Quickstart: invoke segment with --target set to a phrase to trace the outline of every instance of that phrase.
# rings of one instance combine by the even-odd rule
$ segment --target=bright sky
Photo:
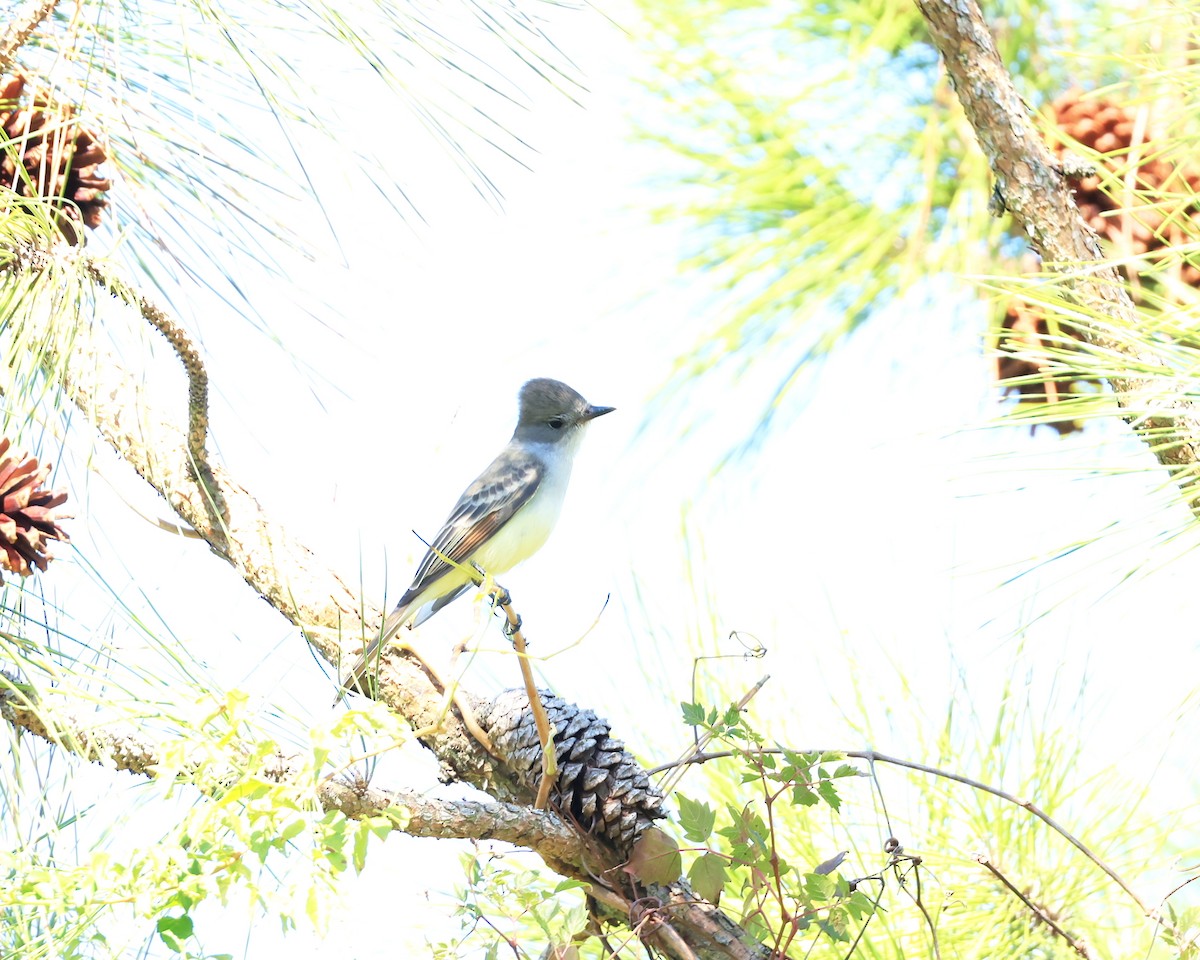
[[[724,638],[734,628],[756,635],[771,651],[765,661],[721,663],[703,682],[710,696],[736,697],[767,672],[773,679],[753,703],[757,723],[793,746],[862,747],[869,725],[871,746],[920,759],[953,702],[987,720],[1008,677],[1056,722],[1086,724],[1089,769],[1119,761],[1133,779],[1158,776],[1164,809],[1182,804],[1194,786],[1188,764],[1158,761],[1200,733],[1189,705],[1199,667],[1195,639],[1193,538],[1150,554],[1171,566],[1149,572],[1135,567],[1144,543],[1166,539],[1186,518],[1166,503],[1148,455],[1118,429],[1095,429],[1076,439],[982,427],[996,414],[980,349],[980,310],[969,297],[913,298],[872,323],[800,387],[765,446],[714,475],[715,461],[753,427],[762,395],[775,384],[753,370],[741,383],[701,382],[673,407],[653,404],[676,358],[716,320],[702,280],[677,273],[685,224],[649,226],[648,211],[662,196],[646,183],[673,162],[666,153],[631,143],[626,110],[649,108],[632,78],[638,61],[618,32],[592,13],[567,13],[552,33],[587,76],[582,108],[542,90],[520,128],[537,149],[530,172],[494,165],[506,197],[502,213],[486,205],[398,120],[394,157],[414,182],[429,225],[406,226],[384,211],[367,183],[328,184],[348,267],[313,267],[296,276],[297,287],[343,305],[344,323],[334,332],[287,308],[268,318],[290,355],[198,295],[192,329],[202,329],[215,386],[214,435],[223,462],[308,544],[379,603],[405,589],[419,546],[409,530],[430,536],[457,495],[510,435],[518,385],[531,376],[555,376],[618,412],[591,428],[558,531],[540,555],[506,577],[538,653],[565,647],[588,630],[609,592],[614,600],[586,640],[543,665],[544,680],[564,696],[595,708],[650,763],[675,755],[689,735],[677,722],[696,654],[736,651]],[[93,483],[89,513],[115,522],[82,525],[76,547],[92,563],[119,555],[129,571],[105,570],[135,611],[153,606],[223,686],[241,686],[297,715],[323,716],[332,687],[293,630],[203,548],[135,525],[103,485]],[[351,888],[329,943],[302,933],[286,938],[291,957],[325,956],[334,941],[361,958],[419,954],[448,928],[442,901],[461,876],[453,845],[391,838]],[[435,655],[474,626],[474,609],[464,600],[437,616],[419,636]],[[520,682],[511,656],[483,653],[464,682],[481,693]],[[106,468],[127,497],[155,516],[166,513],[117,467]],[[259,923],[243,947],[248,954],[278,947],[274,925]],[[433,905],[396,928],[397,908],[427,894]],[[346,98],[347,129],[378,105]],[[241,937],[205,939],[211,950],[241,952]],[[1114,526],[1105,538],[1065,558],[1047,561]]]

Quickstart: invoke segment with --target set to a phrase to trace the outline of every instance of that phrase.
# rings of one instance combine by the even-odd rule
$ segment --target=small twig
[[[701,660],[734,658],[749,659],[761,659],[766,655],[767,649],[757,638],[750,634],[745,634],[750,640],[749,644],[743,637],[743,632],[734,630],[729,633],[727,640],[737,639],[744,649],[743,654],[723,653],[697,656],[693,658],[691,680],[691,703],[698,703],[698,696],[696,686],[699,666]],[[701,748],[698,729],[693,726],[694,746],[698,752]]]
[[[535,809],[541,810],[546,809],[550,793],[558,774],[557,759],[550,725],[536,688],[528,658],[526,642],[521,629],[522,621],[513,608],[510,594],[504,588],[494,585],[490,593],[493,600],[504,612],[507,622],[507,632],[518,655],[522,676],[542,749],[542,774],[535,801]]]
[[[1179,884],[1163,896],[1159,904],[1155,927],[1145,956],[1149,957],[1158,938],[1159,929],[1167,925],[1163,922],[1163,908],[1168,906],[1170,898],[1195,881],[1200,880],[1200,876],[1192,876]],[[1182,957],[1185,953],[1181,945],[1177,944],[1177,949]],[[1194,934],[1190,939],[1189,943],[1194,944],[1197,938]]]
[[[504,943],[511,949],[516,960],[521,960],[522,954],[514,940],[508,936],[498,927],[496,923],[480,910],[476,915],[478,920],[487,925],[494,933],[499,941]]]
[[[651,776],[659,772],[675,768],[680,769],[676,777],[666,779],[659,787],[664,795],[669,795],[681,778],[686,765],[697,762],[704,762],[696,758],[712,756],[703,752],[704,746],[712,740],[715,734],[708,732],[701,737],[696,738],[694,744],[688,748],[680,759],[672,763],[659,766],[648,771]],[[769,679],[771,675],[764,675],[750,690],[745,693],[735,706],[740,711],[744,709],[750,701],[762,688]]]
[[[983,866],[1025,905],[1035,916],[1039,920],[1047,925],[1057,935],[1065,940],[1075,951],[1079,955],[1087,960],[1091,960],[1091,954],[1085,942],[1077,939],[1064,930],[1049,914],[1046,909],[1036,904],[1012,883],[983,855],[976,855],[975,860]]]
[[[935,921],[927,909],[922,897],[920,868],[922,862],[920,857],[893,855],[892,865],[898,879],[900,889],[913,899],[929,927],[934,960],[941,960],[941,956]],[[904,883],[905,877],[900,874],[899,865],[900,861],[908,861],[911,865],[915,878],[916,894],[909,891]]]
[[[868,925],[876,915],[887,884],[881,872],[881,874],[862,878],[851,884],[851,891],[856,890],[857,884],[872,880],[877,880],[879,884],[873,903],[873,908],[863,923],[842,960],[850,960],[857,949],[860,942],[865,935]]]
[[[1013,794],[957,773],[873,751],[844,750],[836,748],[804,749],[792,751],[799,753],[832,753],[863,760],[894,765],[961,783],[1014,804],[1041,821],[1065,839],[1123,890],[1149,919],[1160,919],[1159,912],[1149,907],[1114,869],[1098,857],[1080,840],[1036,805]],[[782,748],[762,748],[742,751],[717,751],[686,756],[680,760],[654,767],[646,772],[651,775],[678,767],[747,754],[782,754]]]
[[[17,52],[27,41],[36,29],[50,14],[57,4],[57,0],[35,0],[21,13],[12,19],[0,40],[0,70],[7,71],[12,64]]]

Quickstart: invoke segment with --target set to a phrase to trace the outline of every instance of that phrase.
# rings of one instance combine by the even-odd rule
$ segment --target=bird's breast
[[[502,573],[536,553],[546,542],[560,515],[570,475],[569,462],[563,470],[561,464],[556,464],[548,469],[534,494],[500,530],[473,555],[472,559],[490,573]]]

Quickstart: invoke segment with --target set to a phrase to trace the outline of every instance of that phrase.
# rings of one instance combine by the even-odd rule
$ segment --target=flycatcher
[[[491,575],[505,572],[543,547],[559,516],[570,477],[573,459],[589,421],[613,411],[613,407],[590,405],[580,394],[561,381],[539,378],[526,382],[519,392],[518,424],[507,446],[463,493],[419,564],[412,583],[385,622],[381,635],[367,645],[342,684],[345,690],[356,689],[370,661],[391,642],[401,628],[418,626],[471,587],[476,566]]]

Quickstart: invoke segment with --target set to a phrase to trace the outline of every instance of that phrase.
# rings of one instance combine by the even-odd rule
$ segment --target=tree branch
[[[350,819],[362,819],[400,808],[405,816],[392,818],[393,830],[417,837],[498,840],[534,850],[555,872],[588,882],[602,919],[631,928],[631,900],[600,878],[612,875],[619,867],[612,850],[597,843],[558,814],[515,803],[436,799],[405,790],[382,790],[365,783],[349,783],[326,779],[317,786],[318,799],[324,809],[338,809]],[[47,714],[16,695],[16,681],[6,675],[0,681],[0,718],[88,761],[150,778],[160,776],[160,746],[138,730],[109,727],[95,728],[77,717],[56,715],[48,723]],[[666,956],[675,960],[769,960],[770,954],[718,908],[698,898],[684,880],[668,886],[652,888],[662,901],[661,920],[644,937]],[[171,775],[188,783],[203,768],[204,781],[224,787],[237,782],[242,775],[235,767],[213,771],[209,752],[198,753],[195,761],[173,770]],[[270,778],[281,783],[295,776],[300,764],[280,753],[267,770]]]
[[[1111,317],[1115,329],[1127,328],[1135,323],[1135,309],[1114,266],[1106,261],[1095,233],[1081,220],[1065,175],[1045,145],[998,54],[976,0],[916,0],[954,88],[991,167],[998,195],[1046,266],[1061,273],[1068,293],[1087,317],[1102,318],[1091,322],[1072,321],[1088,344],[1123,363],[1125,371],[1108,379],[1127,420],[1178,484],[1193,514],[1200,516],[1200,407],[1187,396],[1187,388],[1156,355],[1130,344],[1127,338],[1115,336],[1102,319]]]
[[[51,14],[58,0],[33,0],[11,21],[0,38],[0,71],[7,71],[11,66],[18,50],[22,47],[40,24]]]
[[[160,307],[119,279],[107,268],[91,257],[83,259],[83,266],[88,277],[101,288],[134,309],[167,340],[179,359],[188,379],[188,423],[186,440],[192,468],[204,487],[212,526],[217,526],[227,519],[227,510],[213,476],[207,453],[207,441],[209,422],[208,397],[208,375],[198,350],[187,332]],[[42,252],[30,249],[29,256],[46,255]]]
[[[407,816],[394,819],[393,829],[412,836],[451,839],[500,840],[531,849],[551,862],[581,861],[587,843],[577,830],[554,814],[511,803],[437,799],[407,790],[382,790],[366,784],[326,780],[318,785],[318,798],[324,810],[337,809],[353,820],[382,815],[392,808],[402,808]],[[158,777],[162,750],[155,741],[136,730],[110,727],[95,728],[76,717],[55,715],[49,723],[45,712],[18,700],[12,689],[0,689],[0,715],[9,723],[86,760],[152,779]],[[195,761],[171,772],[173,776],[186,782],[203,769],[205,782],[226,785],[237,782],[242,774],[234,768],[213,771],[209,753],[197,754]],[[279,753],[270,769],[270,779],[282,783],[296,776],[300,764]]]
[[[1034,902],[1011,882],[986,856],[978,855],[974,859],[984,867],[1007,889],[1016,896],[1037,919],[1048,926],[1054,934],[1064,939],[1078,955],[1086,960],[1092,960],[1091,952],[1086,942],[1069,934],[1057,921],[1056,917],[1046,908]]]
[[[100,348],[86,326],[76,333],[69,356],[47,356],[46,369],[58,375],[66,396],[88,416],[97,431],[250,586],[304,632],[306,639],[334,668],[378,631],[383,612],[354,594],[345,582],[268,515],[255,498],[220,465],[211,465],[211,492],[200,485],[191,466],[186,433],[158,408],[139,380],[125,371],[125,361]],[[374,696],[423,733],[421,741],[436,754],[448,778],[462,780],[522,809],[534,796],[470,736],[457,716],[445,711],[443,693],[416,660],[394,648],[380,656]],[[664,922],[645,935],[647,941],[673,960],[767,960],[770,953],[716,907],[697,898],[683,880],[655,892],[664,903]],[[550,867],[563,875],[589,882],[606,918],[631,928],[631,898],[617,888],[623,855],[576,830],[574,845],[562,848],[560,860],[544,842],[539,849]],[[87,759],[140,764],[152,753],[135,735],[118,742],[89,738],[73,741],[54,740],[66,747],[76,741]],[[26,246],[10,247],[10,272],[40,272],[51,263],[69,270],[76,252],[56,249],[48,254]],[[140,310],[141,297],[134,291],[120,299]],[[215,518],[211,507],[214,494],[227,509]],[[340,802],[347,802],[346,788],[330,785]],[[460,690],[457,695],[472,704],[484,702]]]

